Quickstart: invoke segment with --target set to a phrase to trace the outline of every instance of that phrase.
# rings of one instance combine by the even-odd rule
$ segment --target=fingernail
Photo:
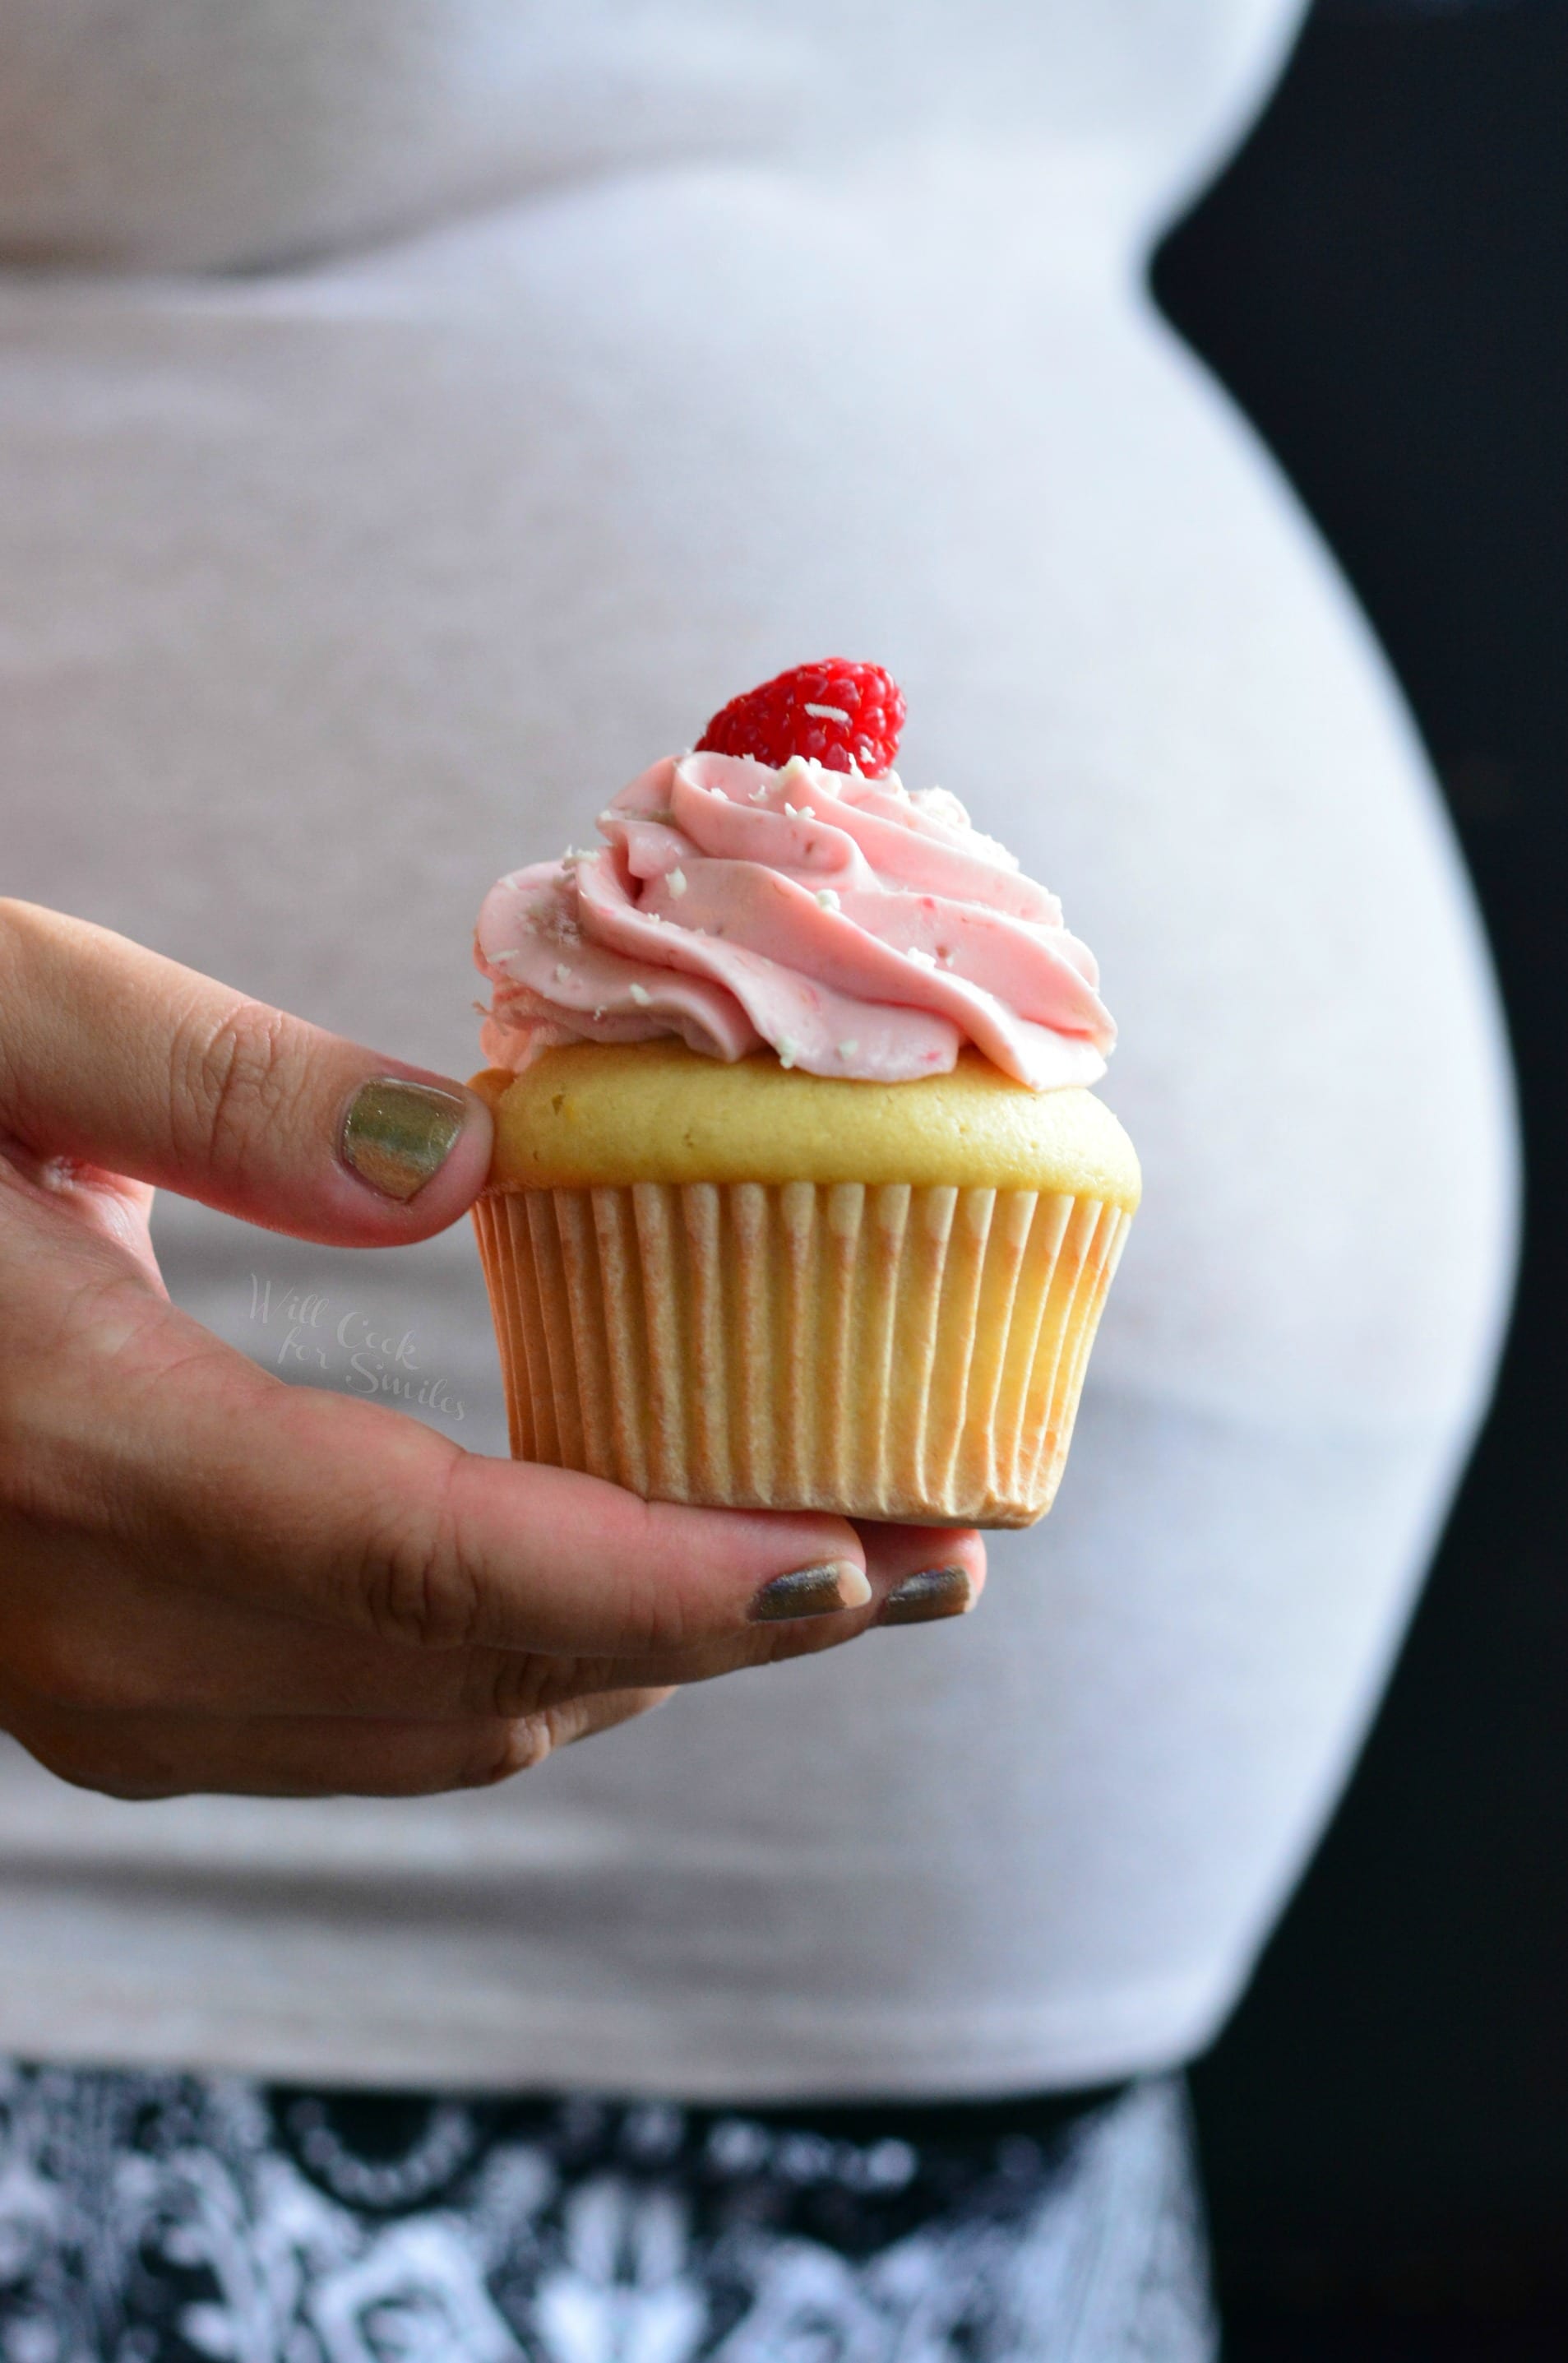
[[[406,1204],[436,1174],[462,1133],[467,1104],[458,1093],[396,1077],[379,1077],[361,1084],[349,1104],[343,1124],[340,1150],[344,1161],[363,1180],[382,1194]]]
[[[885,1625],[911,1625],[946,1618],[966,1613],[974,1594],[968,1575],[962,1567],[955,1565],[919,1571],[908,1577],[886,1596],[877,1622]]]
[[[863,1570],[848,1563],[826,1562],[787,1572],[767,1582],[753,1598],[748,1612],[749,1622],[778,1621],[823,1615],[863,1606],[872,1598],[872,1589]]]

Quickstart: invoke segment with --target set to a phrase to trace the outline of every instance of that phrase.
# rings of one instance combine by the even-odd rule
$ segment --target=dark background
[[[1568,627],[1568,0],[1319,0],[1286,78],[1247,146],[1156,257],[1156,296],[1270,442],[1341,559],[1400,674],[1446,791],[1489,927],[1518,1058],[1529,1174],[1522,1291],[1499,1394],[1386,1705],[1349,1797],[1239,2016],[1194,2078],[1232,2363],[1568,2357],[1568,963],[1564,958]]]

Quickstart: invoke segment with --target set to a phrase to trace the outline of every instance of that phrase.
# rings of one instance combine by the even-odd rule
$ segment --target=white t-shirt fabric
[[[875,657],[908,691],[905,779],[948,786],[1051,887],[1099,957],[1123,1037],[1104,1091],[1142,1152],[1147,1193],[1105,1317],[1060,1502],[1033,1532],[998,1537],[978,1614],[705,1687],[500,1791],[414,1802],[114,1801],[71,1790],[0,1744],[0,2047],[44,2058],[182,2063],[324,2080],[661,2091],[694,2098],[1003,2092],[1092,2081],[1183,2060],[1219,2027],[1340,1791],[1385,1679],[1489,1387],[1513,1255],[1514,1134],[1503,1037],[1474,909],[1410,725],[1362,618],[1271,461],[1145,295],[1148,242],[1256,108],[1297,21],[1294,0],[784,0],[744,10],[710,0],[0,0],[0,885],[95,920],[389,1053],[463,1075],[478,1064],[469,929],[493,876],[585,837],[606,797],[743,686],[828,651]],[[154,1229],[176,1301],[289,1378],[379,1395],[480,1450],[505,1449],[494,1344],[468,1226],[400,1253],[329,1253],[163,1198]]]

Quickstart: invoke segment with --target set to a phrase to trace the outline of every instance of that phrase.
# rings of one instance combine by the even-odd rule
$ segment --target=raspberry
[[[794,756],[813,758],[828,769],[848,773],[854,764],[869,778],[887,771],[896,754],[906,714],[904,695],[881,667],[835,658],[790,670],[729,703],[711,719],[697,744],[697,750],[755,758],[778,769]]]

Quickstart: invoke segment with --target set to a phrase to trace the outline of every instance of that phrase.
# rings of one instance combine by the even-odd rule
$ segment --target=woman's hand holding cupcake
[[[845,1518],[648,1503],[592,1475],[476,1457],[391,1409],[277,1381],[171,1305],[148,1234],[156,1185],[307,1240],[384,1247],[427,1237],[461,1215],[484,1183],[492,1145],[485,1101],[447,1080],[389,1062],[95,927],[24,904],[0,903],[0,1723],[61,1778],[126,1797],[195,1792],[405,1794],[490,1782],[657,1703],[672,1686],[852,1638],[874,1622],[917,1622],[963,1607],[980,1589],[984,1556],[974,1534],[851,1525]]]

